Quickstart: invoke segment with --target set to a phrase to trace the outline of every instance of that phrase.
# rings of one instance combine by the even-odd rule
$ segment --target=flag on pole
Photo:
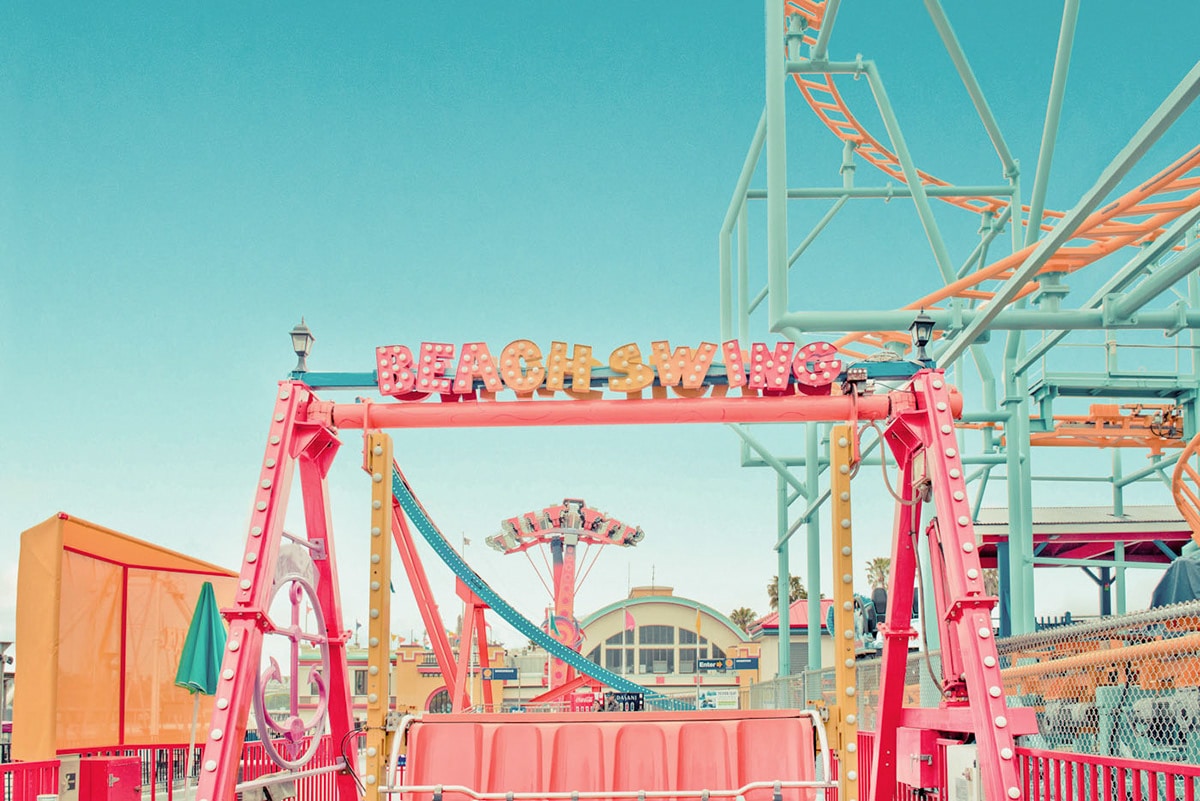
[[[635,630],[636,626],[635,620],[631,613],[627,610],[625,610],[625,625],[624,627],[626,631],[630,631]]]
[[[695,631],[698,637],[700,636],[701,632],[701,610],[697,607],[696,614],[695,627]]]

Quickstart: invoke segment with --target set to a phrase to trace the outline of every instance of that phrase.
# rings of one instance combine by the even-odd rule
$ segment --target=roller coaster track
[[[1171,222],[1200,204],[1200,145],[1150,179],[1089,216],[1076,231],[1070,246],[1060,248],[1039,272],[1070,273],[1087,266],[1126,246],[1141,246],[1156,239]],[[852,113],[829,73],[794,74],[794,81],[814,113],[841,141],[854,143],[857,154],[893,179],[906,182],[899,157],[874,137]],[[958,299],[979,303],[993,299],[990,283],[1006,281],[1036,246],[1031,244],[903,307],[907,309],[933,308],[947,300]],[[808,0],[787,0],[787,12],[801,15],[807,24],[804,41],[812,46],[824,21],[825,3]],[[938,199],[974,213],[997,216],[1011,205],[1006,198],[987,196],[945,196]],[[853,332],[833,343],[849,354],[855,354],[844,346],[856,343],[878,347],[889,341],[909,341],[903,332]],[[1047,209],[1039,222],[1042,231],[1049,231],[1065,214]],[[916,173],[925,187],[945,187],[951,184],[919,169]],[[1025,297],[1038,289],[1038,281],[1029,281],[1013,300]],[[1031,209],[1021,207],[1025,216]]]
[[[593,663],[578,652],[560,643],[515,610],[480,577],[450,545],[419,502],[399,468],[393,465],[392,491],[400,506],[441,560],[481,599],[503,619],[551,655],[616,691],[642,693],[646,703],[667,710],[693,709],[694,705],[664,696]]]

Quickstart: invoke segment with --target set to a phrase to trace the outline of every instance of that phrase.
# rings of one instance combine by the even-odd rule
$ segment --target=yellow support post
[[[372,494],[370,524],[370,572],[368,642],[368,654],[365,789],[364,801],[379,801],[379,786],[387,780],[387,735],[386,726],[390,696],[390,624],[391,534],[393,444],[390,435],[376,431],[366,434],[366,466],[372,482]]]
[[[850,493],[851,475],[855,456],[853,427],[841,423],[832,428],[830,446],[834,582],[834,612],[832,636],[835,642],[835,667],[836,701],[829,709],[830,747],[836,751],[839,763],[839,798],[845,801],[858,801],[857,714],[858,702],[856,682],[856,632],[854,611],[852,529]]]

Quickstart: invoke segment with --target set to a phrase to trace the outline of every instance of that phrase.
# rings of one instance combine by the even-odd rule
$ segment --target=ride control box
[[[126,757],[85,757],[80,759],[78,777],[79,801],[141,801],[141,767],[139,758],[135,756]]]

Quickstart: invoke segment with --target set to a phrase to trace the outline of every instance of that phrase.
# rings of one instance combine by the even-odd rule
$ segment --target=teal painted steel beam
[[[808,671],[819,671],[822,666],[821,626],[822,622],[820,598],[822,582],[821,577],[821,548],[820,517],[816,513],[808,516],[807,527],[807,563],[806,567],[807,589],[810,600],[808,607]],[[811,422],[805,424],[806,430],[806,483],[812,490],[814,495],[820,479],[818,460],[820,449],[820,431],[817,423]]]
[[[1178,554],[1174,553],[1162,540],[1154,540],[1153,543],[1172,561],[1178,558]]]
[[[777,548],[777,601],[778,623],[778,677],[791,675],[790,652],[791,633],[790,610],[790,580],[789,547],[786,541]],[[788,523],[787,486],[781,475],[777,479],[777,530],[780,535],[786,530]]]
[[[728,341],[732,336],[732,273],[731,234],[740,210],[745,206],[745,194],[761,154],[766,130],[766,113],[765,108],[761,115],[754,135],[728,207],[719,235],[719,248],[721,289],[720,300],[722,341]]]
[[[786,190],[787,199],[829,199],[836,198],[859,199],[880,199],[907,198],[913,196],[913,191],[907,186],[890,184],[880,187],[794,187]],[[925,186],[926,197],[958,198],[963,197],[977,197],[981,195],[993,195],[1010,196],[1014,191],[1012,185],[993,185],[963,186]],[[746,191],[746,198],[750,200],[761,200],[766,198],[767,192],[761,189],[751,189]]]
[[[757,453],[762,460],[775,471],[785,481],[805,497],[809,497],[809,492],[804,483],[794,476],[783,462],[769,452],[767,448],[760,443],[742,426],[738,424],[728,424],[729,428],[734,431],[750,449]]]
[[[1127,600],[1127,591],[1126,568],[1123,563],[1125,562],[1125,542],[1116,542],[1114,546],[1114,558],[1119,564],[1116,568],[1116,583],[1117,589],[1116,610],[1116,614],[1121,615],[1126,614]]]
[[[821,62],[826,60],[829,41],[839,8],[840,0],[826,0],[822,23],[817,38],[810,52],[811,61]]]
[[[971,271],[972,266],[977,263],[981,267],[985,264],[987,249],[992,241],[999,235],[1011,217],[1012,210],[1010,206],[1006,206],[998,217],[992,220],[986,232],[981,236],[981,240],[956,273],[956,277],[961,279]]]
[[[1081,307],[1085,309],[1099,308],[1108,296],[1125,290],[1154,263],[1172,252],[1172,248],[1200,221],[1200,206],[1178,218],[1171,226],[1150,245],[1142,249],[1101,286]],[[1016,372],[1023,373],[1038,359],[1067,336],[1070,330],[1058,330],[1037,343],[1016,365]],[[1192,307],[1198,308],[1193,302]]]
[[[1195,270],[1200,266],[1200,240],[1193,243],[1180,253],[1175,254],[1174,258],[1151,273],[1135,287],[1115,300],[1111,305],[1111,313],[1120,318],[1130,317],[1163,292]]]
[[[737,251],[738,259],[737,264],[738,296],[739,300],[737,337],[741,346],[746,347],[750,333],[750,324],[749,319],[751,311],[748,304],[749,286],[749,227],[747,207],[744,203],[739,211],[737,226],[738,246]]]
[[[948,365],[957,360],[966,350],[992,323],[1003,309],[1048,260],[1055,253],[1070,240],[1083,222],[1119,184],[1142,157],[1184,112],[1200,92],[1200,62],[1198,62],[1105,169],[1097,181],[1059,222],[1000,288],[988,304],[942,354],[943,364]]]
[[[1006,177],[1015,177],[1019,172],[1018,165],[1005,141],[994,116],[955,33],[938,0],[925,0],[925,6],[962,81],[972,101],[988,135],[1000,159]]]
[[[1110,309],[1071,309],[1056,311],[1044,311],[1028,309],[1006,309],[993,314],[988,306],[981,309],[926,309],[925,313],[934,320],[936,329],[955,336],[945,350],[934,356],[939,363],[946,367],[955,359],[951,350],[961,353],[963,348],[955,348],[964,337],[963,331],[968,332],[986,319],[991,330],[1130,329],[1155,329],[1200,328],[1200,309],[1180,308],[1144,311],[1123,318],[1115,318]],[[805,332],[832,332],[886,330],[906,330],[916,315],[912,310],[897,310],[839,311],[821,310],[788,313],[781,318],[779,326],[790,326]]]
[[[841,197],[829,208],[805,238],[789,256],[787,264],[789,270],[803,253],[836,215],[846,203],[847,197]],[[768,287],[763,287],[749,305],[748,312],[753,312],[768,294]]]
[[[1026,230],[1025,244],[1030,245],[1039,238],[1049,175],[1055,147],[1069,68],[1079,5],[1078,0],[1066,0],[1062,20],[1041,142],[1030,203],[1029,223]]]
[[[776,322],[788,309],[787,242],[786,109],[784,57],[784,0],[765,0],[765,48],[766,134],[767,228],[768,326],[773,330]]]
[[[1170,564],[1155,562],[1138,562],[1092,559],[1079,559],[1044,557],[1033,557],[1034,564],[1040,566],[1093,567],[1142,568],[1160,570],[1166,570]]]

